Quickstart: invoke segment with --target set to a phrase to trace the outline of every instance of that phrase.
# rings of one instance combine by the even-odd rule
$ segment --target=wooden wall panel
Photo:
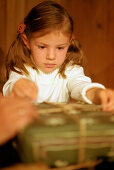
[[[91,77],[93,81],[97,81],[109,87],[114,88],[114,80],[113,76],[114,64],[113,58],[114,38],[114,32],[113,34],[114,26],[114,1],[112,0],[69,0],[54,0],[57,2],[61,3],[68,11],[71,15],[74,21],[75,31],[74,31],[77,38],[80,42],[84,51],[85,57],[87,58],[88,64],[88,68],[84,71]],[[0,17],[2,22],[0,22],[0,48],[6,53],[11,43],[15,37],[18,24],[23,20],[23,18],[28,12],[31,8],[42,0],[0,0]]]
[[[63,1],[61,2],[67,9],[71,14],[75,23],[75,33],[77,38],[81,43],[86,57],[88,62],[88,69],[86,69],[86,73],[91,77],[93,81],[97,81],[109,87],[110,87],[114,88],[114,82],[113,73],[114,67],[113,69],[114,62],[113,58],[114,54],[113,52],[114,44],[114,32],[113,34],[114,26],[114,1],[112,0],[83,0],[77,1],[71,0],[70,2],[68,1]]]
[[[5,1],[0,0],[0,46],[1,50],[5,51],[5,43],[6,41],[5,40],[6,36],[5,32],[6,34],[6,1],[4,0]]]
[[[16,36],[17,30],[19,24],[23,19],[24,14],[25,16],[25,2],[22,0],[7,0],[6,3],[6,22],[7,20],[6,25],[6,52],[8,51],[9,47]]]

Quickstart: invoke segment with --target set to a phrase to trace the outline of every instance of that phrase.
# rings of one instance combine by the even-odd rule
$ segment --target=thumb
[[[14,93],[12,92],[11,92],[8,97],[14,97]]]
[[[104,110],[106,110],[107,102],[108,102],[108,98],[106,90],[102,90],[101,92],[100,90],[99,96],[101,103],[103,111]]]

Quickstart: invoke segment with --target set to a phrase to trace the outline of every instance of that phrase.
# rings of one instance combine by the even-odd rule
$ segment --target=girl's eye
[[[64,49],[64,47],[58,47],[58,50],[60,50]]]
[[[43,49],[46,47],[44,46],[38,46],[38,48]]]

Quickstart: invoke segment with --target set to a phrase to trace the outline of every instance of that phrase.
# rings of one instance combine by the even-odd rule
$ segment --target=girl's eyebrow
[[[60,44],[56,46],[61,46],[68,45],[68,43],[63,43],[65,44]]]
[[[48,46],[50,45],[42,42],[37,42],[37,43],[47,46]],[[61,46],[68,45],[68,43],[65,43],[56,45],[57,46]]]

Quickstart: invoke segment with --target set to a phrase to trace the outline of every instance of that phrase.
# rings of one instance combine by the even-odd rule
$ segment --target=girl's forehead
[[[38,45],[36,44],[42,44],[52,46],[65,45],[69,45],[70,40],[69,36],[68,36],[64,34],[60,31],[53,31],[51,32],[46,33],[48,34],[40,35],[39,37],[39,32],[37,35],[37,33],[33,36],[35,37],[31,39],[31,43],[34,44]]]
[[[45,30],[43,31],[40,32],[40,31],[33,33],[32,34],[31,39],[36,39],[37,38],[41,39],[42,38],[47,38],[45,37],[49,38],[53,38],[51,37],[55,38],[53,37],[58,38],[64,39],[62,38],[67,39],[71,38],[70,37],[70,36],[67,32],[67,34],[60,30]]]

